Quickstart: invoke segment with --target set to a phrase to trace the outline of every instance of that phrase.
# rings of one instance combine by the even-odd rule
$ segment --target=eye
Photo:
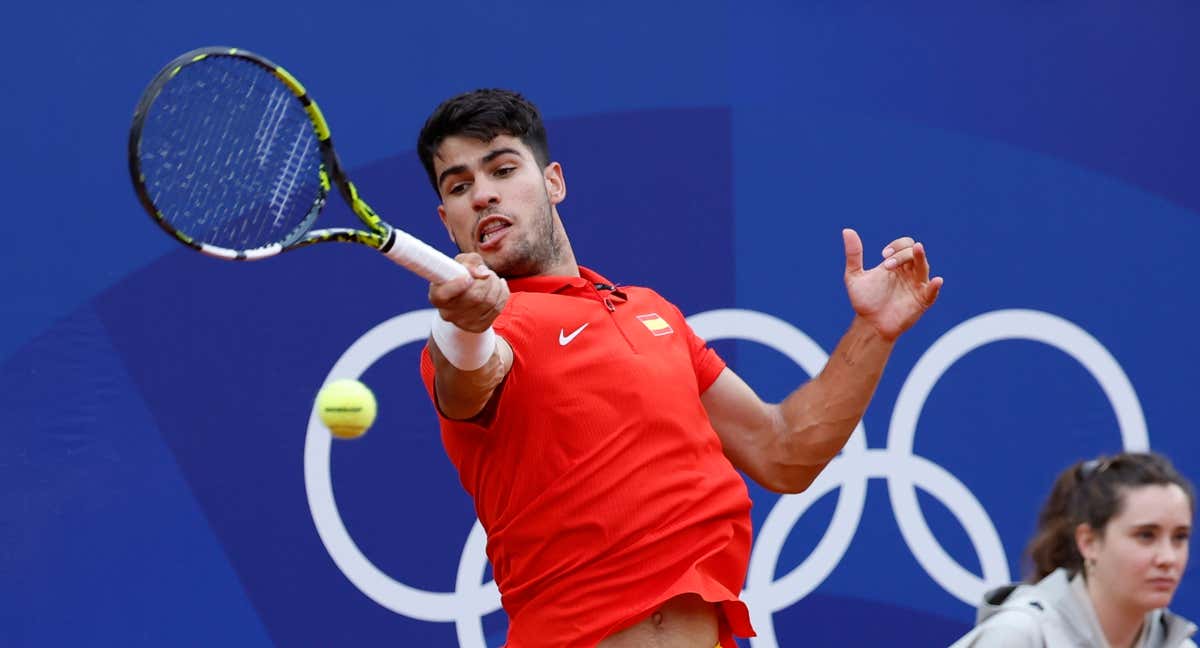
[[[512,165],[506,165],[498,168],[494,173],[497,177],[505,177],[510,175],[516,171],[516,167]]]
[[[1190,531],[1180,531],[1173,536],[1173,540],[1179,543],[1187,543],[1190,538]]]
[[[448,194],[453,195],[459,195],[463,193],[468,187],[470,183],[466,182],[461,182],[451,185],[447,192]]]
[[[1141,540],[1150,541],[1155,540],[1156,533],[1152,530],[1144,529],[1136,532],[1135,537]]]

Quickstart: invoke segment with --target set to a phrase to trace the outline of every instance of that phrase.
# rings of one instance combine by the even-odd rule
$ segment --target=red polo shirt
[[[493,327],[514,349],[512,371],[483,415],[470,423],[440,418],[443,443],[489,537],[487,551],[509,620],[508,648],[593,645],[610,634],[638,622],[663,602],[681,593],[695,593],[719,605],[724,615],[722,644],[734,648],[729,630],[744,637],[753,635],[745,605],[738,600],[751,550],[750,500],[744,483],[725,456],[699,398],[726,365],[690,328],[679,310],[650,289],[624,286],[612,290],[608,280],[581,266],[582,277],[539,277],[508,281],[512,296]],[[434,370],[426,348],[420,370],[432,398]]]

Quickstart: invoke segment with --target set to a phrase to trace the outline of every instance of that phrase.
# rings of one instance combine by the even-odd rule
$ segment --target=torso
[[[606,638],[598,644],[598,648],[713,648],[718,642],[718,613],[714,604],[705,601],[695,594],[686,594],[670,599],[646,618],[634,625]]]
[[[494,329],[513,348],[514,363],[487,419],[470,422],[441,420],[442,440],[488,536],[487,552],[510,624],[507,642],[513,648],[594,646],[615,629],[645,622],[655,601],[670,599],[661,623],[626,632],[627,643],[606,646],[692,647],[675,641],[676,634],[715,646],[710,604],[696,623],[692,606],[670,598],[690,593],[718,602],[733,634],[752,634],[745,606],[735,598],[744,581],[751,546],[750,501],[744,482],[726,458],[699,396],[724,368],[724,362],[695,335],[678,309],[649,289],[631,287],[616,291],[597,289],[589,279],[556,279],[565,289],[534,291],[510,282],[513,293]],[[645,643],[635,633],[662,626],[654,635],[673,643]],[[432,397],[433,367],[425,352],[421,372]]]

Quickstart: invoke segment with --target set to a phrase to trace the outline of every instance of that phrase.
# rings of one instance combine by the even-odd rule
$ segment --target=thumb
[[[861,240],[855,230],[846,227],[842,232],[846,259],[846,273],[853,273],[861,272],[863,269],[863,248]]]

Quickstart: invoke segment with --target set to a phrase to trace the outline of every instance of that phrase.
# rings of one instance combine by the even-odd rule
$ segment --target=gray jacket
[[[1101,630],[1081,577],[1069,578],[1065,570],[1058,569],[1035,585],[1021,584],[1005,586],[988,592],[978,611],[975,629],[953,644],[950,648],[1110,648]],[[1161,608],[1147,614],[1136,648],[1197,648],[1190,638],[1197,629],[1196,625]]]

